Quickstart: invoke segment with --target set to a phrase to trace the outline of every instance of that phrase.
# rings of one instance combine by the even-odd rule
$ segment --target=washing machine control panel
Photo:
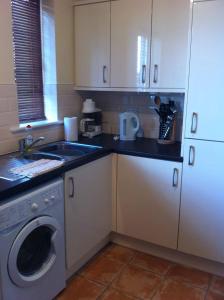
[[[31,192],[26,192],[20,197],[15,197],[10,199],[2,205],[0,205],[0,231],[6,230],[25,220],[28,220],[35,217],[36,215],[40,215],[40,213],[44,213],[45,210],[49,209],[53,206],[57,205],[58,201],[64,201],[63,192],[63,182],[61,178],[55,181],[32,190]]]

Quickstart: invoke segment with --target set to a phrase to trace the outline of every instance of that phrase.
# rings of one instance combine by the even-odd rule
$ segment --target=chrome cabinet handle
[[[146,80],[146,65],[142,65],[142,83],[145,84]]]
[[[173,171],[173,178],[172,183],[173,187],[178,187],[179,177],[179,170],[176,168],[174,168]]]
[[[156,63],[154,66],[154,77],[153,81],[154,83],[158,83],[158,69],[159,67]]]
[[[74,197],[74,178],[73,177],[69,177],[69,188],[71,185],[71,192],[69,193],[69,197],[72,198]]]
[[[105,64],[103,67],[103,83],[107,83],[106,77],[106,73],[107,67]]]
[[[193,111],[192,118],[191,129],[191,133],[195,133],[194,134],[197,132],[198,120],[198,114],[194,112]]]
[[[194,166],[195,160],[195,147],[191,145],[189,148],[189,156],[188,165],[190,166]]]

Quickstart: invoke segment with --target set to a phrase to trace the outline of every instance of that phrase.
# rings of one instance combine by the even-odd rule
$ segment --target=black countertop
[[[156,139],[142,138],[138,138],[134,141],[126,141],[114,140],[114,135],[108,134],[102,134],[102,135],[95,137],[91,139],[82,137],[79,141],[79,143],[101,146],[105,149],[110,150],[115,153],[122,154],[138,156],[151,158],[171,161],[182,162],[183,158],[181,156],[181,142],[176,142],[175,144],[165,145],[158,144]]]
[[[56,177],[61,176],[66,172],[87,163],[112,153],[131,155],[151,158],[171,161],[182,162],[184,159],[180,156],[181,146],[180,142],[170,145],[159,145],[155,139],[141,138],[136,139],[136,141],[115,141],[113,135],[105,134],[100,135],[91,139],[82,137],[79,139],[79,143],[93,145],[101,146],[102,148],[93,153],[84,156],[75,160],[66,162],[62,167],[31,179],[27,178],[24,178],[13,181],[7,181],[0,179],[0,201],[2,201],[17,194],[28,190]],[[21,164],[21,159],[19,160],[15,157],[19,154],[14,153],[9,155],[1,156],[0,159],[0,175],[12,168]]]

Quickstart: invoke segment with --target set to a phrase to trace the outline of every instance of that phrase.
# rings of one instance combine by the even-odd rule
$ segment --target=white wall
[[[73,59],[74,61],[73,55],[74,51],[73,28],[73,11],[72,0],[55,0],[54,3],[55,13],[56,35],[56,48],[57,70],[57,79],[59,84],[74,84],[74,74]]]
[[[13,60],[13,49],[12,42],[11,27],[12,29],[11,20],[11,7],[10,5],[11,1],[7,0],[1,0],[0,3],[0,84],[14,84]]]

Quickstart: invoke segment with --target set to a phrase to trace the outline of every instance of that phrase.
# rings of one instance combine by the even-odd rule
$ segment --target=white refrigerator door
[[[193,140],[188,139],[184,141],[184,158],[181,201],[179,237],[178,249],[184,252],[224,263],[224,234],[223,236],[224,223],[224,143],[216,142]]]
[[[223,57],[224,53],[224,0],[216,0],[214,1],[207,1],[195,2],[193,5],[193,16],[192,37],[189,82],[189,90],[187,110],[186,128],[185,137],[207,140],[220,141],[224,141],[224,125],[223,121],[224,111],[224,61]]]

